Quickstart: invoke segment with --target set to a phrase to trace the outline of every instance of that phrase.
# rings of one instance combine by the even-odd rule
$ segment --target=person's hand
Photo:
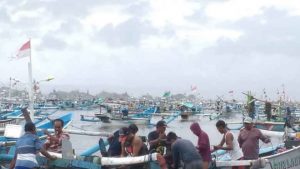
[[[221,146],[217,145],[212,147],[214,148],[214,150],[222,149],[221,148]]]
[[[56,160],[58,158],[55,156],[51,155],[49,159],[52,160]]]
[[[45,135],[50,135],[49,131],[46,129],[44,129],[43,132]]]
[[[21,107],[21,112],[28,112],[27,108],[29,107],[23,107],[22,109]]]
[[[159,133],[159,138],[160,140],[165,139],[166,139],[166,134],[164,133]]]
[[[271,142],[270,138],[266,138],[268,139],[265,139],[265,143],[270,143]]]

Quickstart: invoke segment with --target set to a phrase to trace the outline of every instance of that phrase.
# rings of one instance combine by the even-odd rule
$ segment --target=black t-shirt
[[[160,141],[158,144],[150,146],[150,147],[149,151],[152,152],[157,152],[163,155],[164,153],[165,141]],[[149,142],[155,140],[159,138],[159,133],[157,131],[153,131],[149,133],[148,136],[148,140]]]
[[[114,135],[111,139],[110,141],[109,139],[109,148],[108,150],[109,156],[117,156],[121,155],[121,143],[119,141],[119,131],[118,129],[115,133],[114,131]]]

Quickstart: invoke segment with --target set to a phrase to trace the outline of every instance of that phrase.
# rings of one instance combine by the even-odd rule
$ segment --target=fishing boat
[[[1,116],[0,114],[0,128],[4,128],[7,124],[16,124],[20,121],[18,119],[16,119],[21,116],[21,112],[20,110],[16,110],[11,112],[10,112],[2,114]],[[11,118],[13,117],[17,117],[15,118]],[[1,130],[0,132],[1,134]]]
[[[128,166],[136,164],[143,164],[148,165],[148,169],[160,169],[160,168],[157,162],[157,153],[134,157],[109,157],[87,156],[76,156],[72,159],[67,159],[63,158],[61,154],[50,153],[51,155],[55,155],[59,157],[61,157],[56,160],[52,161],[42,156],[37,156],[37,161],[40,166],[40,168],[51,168],[68,169],[72,168],[81,169],[100,169],[106,166],[107,167],[111,167],[115,166],[115,167],[124,165]],[[11,161],[13,157],[13,155],[1,155],[0,153],[0,163],[7,163]]]
[[[298,124],[290,127],[285,128],[286,126],[285,122],[281,122],[263,121],[254,121],[253,123],[255,128],[256,128],[260,129],[263,134],[265,134],[269,136],[282,137],[286,131],[287,130],[289,134],[290,135],[294,135],[298,132],[300,131],[299,129],[299,125]],[[228,122],[227,125],[229,129],[234,130],[239,130],[243,127],[243,123],[241,122]]]
[[[157,153],[149,154],[141,156],[133,157],[104,157],[88,155],[89,156],[81,155],[76,156],[72,152],[72,146],[70,145],[66,147],[66,143],[65,145],[66,140],[64,140],[62,146],[62,150],[63,150],[62,154],[48,152],[52,155],[57,157],[57,159],[52,161],[48,159],[41,155],[37,155],[37,161],[41,169],[42,168],[54,168],[67,169],[71,168],[84,169],[100,169],[106,166],[119,166],[126,165],[128,166],[136,164],[144,164],[149,166],[149,169],[159,169],[159,166],[157,162],[157,158],[158,154]],[[0,154],[0,163],[6,163],[10,162],[13,158],[13,154]],[[91,150],[86,150],[89,151]]]
[[[151,118],[152,114],[154,114],[157,108],[151,107],[144,111],[139,113],[129,114],[127,113],[129,112],[122,111],[122,113],[119,112],[114,109],[108,109],[107,112],[101,112],[101,106],[100,108],[100,113],[95,113],[94,116],[82,115],[81,116],[81,121],[94,122],[101,122],[102,125],[108,124],[111,125],[111,124],[118,125],[122,125],[126,124],[126,125],[130,124],[143,125],[149,125],[150,123]]]
[[[181,115],[181,120],[184,121],[189,120],[190,116],[200,114],[202,110],[202,105],[194,105],[193,103],[189,102],[185,102],[181,103],[179,108],[181,112],[180,117]]]
[[[243,167],[248,166],[246,167],[251,167],[251,169],[288,169],[286,168],[293,169],[299,169],[300,167],[300,142],[299,137],[295,136],[291,136],[286,133],[285,134],[283,138],[284,138],[284,144],[280,144],[276,146],[268,147],[264,148],[260,148],[260,158],[256,160],[237,160],[239,161],[232,160],[228,161],[228,159],[224,158],[220,160],[216,159],[214,162],[213,168],[211,169],[229,169],[236,168],[238,167],[243,169]]]
[[[23,129],[21,125],[15,125],[11,127],[12,129],[12,131],[10,132],[4,132],[4,136],[0,136],[0,142],[11,141],[15,141],[20,135],[24,131],[22,131]],[[49,117],[45,117],[41,119],[36,119],[34,123],[36,124],[37,129],[41,129],[39,130],[46,129],[51,129],[53,128],[52,119],[49,118]],[[62,120],[63,120],[64,124],[64,128],[65,128],[71,123],[72,119],[73,113],[68,113],[59,117],[58,118]],[[43,133],[44,132],[40,131],[37,134],[42,137]],[[9,125],[6,125],[5,128],[10,127]],[[13,132],[17,132],[17,135],[13,135],[16,134]],[[0,146],[0,150],[1,152],[1,148]],[[19,136],[18,134],[19,132]],[[8,134],[10,135],[7,135]],[[12,136],[14,137],[11,137]]]
[[[151,117],[140,117],[124,116],[120,116],[122,115],[116,116],[116,115],[112,117],[110,114],[106,114],[95,114],[95,116],[91,116],[81,115],[81,121],[94,122],[101,122],[101,125],[126,125],[130,124],[143,125],[149,125],[150,123]]]
[[[263,157],[257,160],[248,160],[228,161],[215,161],[214,164],[215,164],[213,168],[211,169],[231,169],[234,167],[247,167],[245,166],[251,167],[254,169],[299,169],[300,167],[300,146],[298,146],[285,151],[274,154],[269,156]]]
[[[1,119],[0,122],[0,128],[4,128],[7,124],[15,124],[16,123],[16,119]]]

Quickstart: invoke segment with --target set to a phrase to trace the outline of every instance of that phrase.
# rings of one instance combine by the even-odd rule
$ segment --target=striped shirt
[[[36,160],[36,156],[37,152],[41,149],[43,145],[41,141],[36,135],[29,132],[27,132],[21,137],[20,137],[16,143],[16,168],[23,167],[31,168],[39,166]]]

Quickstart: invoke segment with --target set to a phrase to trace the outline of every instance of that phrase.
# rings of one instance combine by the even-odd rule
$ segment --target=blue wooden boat
[[[115,114],[109,113],[96,113],[94,114],[96,115],[92,116],[81,115],[81,121],[92,122],[100,122],[103,124],[108,123],[110,126],[112,122],[113,123],[117,125],[119,124],[117,123],[126,124],[131,124],[133,123],[139,125],[149,125],[150,123],[151,118],[152,114],[156,112],[157,108],[155,107],[151,107],[142,112],[133,114],[128,114],[128,113],[125,115],[121,113],[113,113]]]
[[[51,154],[59,158],[53,161],[51,161],[42,156],[37,156],[37,160],[41,168],[58,168],[62,169],[66,168],[89,169],[100,169],[104,166],[113,166],[130,165],[140,163],[145,163],[145,165],[149,165],[149,169],[160,169],[156,161],[157,159],[157,153],[136,157],[125,157],[121,158],[117,157],[106,157],[92,156],[95,152],[99,151],[99,145],[97,144],[79,155],[80,156],[75,156],[71,154],[71,156],[65,155],[67,154],[63,152],[62,154],[52,153]],[[8,154],[0,154],[0,163],[6,163],[10,162],[13,158],[14,152],[14,148],[15,147],[11,146]],[[67,139],[66,142],[70,142]],[[64,147],[64,141],[63,142],[63,147]],[[69,147],[71,150],[73,149]],[[67,149],[62,148],[65,150]]]
[[[147,155],[138,157],[126,157],[120,158],[108,157],[88,156],[79,156],[74,159],[62,159],[64,158],[58,159],[53,161],[49,160],[42,156],[37,156],[37,160],[41,168],[51,168],[56,169],[54,168],[65,169],[75,168],[78,169],[100,169],[104,167],[105,166],[119,166],[123,165],[123,164],[128,166],[130,165],[137,164],[133,161],[141,161],[138,163],[144,163],[144,164],[149,166],[149,169],[160,169],[159,165],[154,157],[157,154],[151,154]],[[13,157],[13,155],[0,155],[0,163],[7,163],[11,161]],[[136,159],[138,158],[139,160]]]
[[[279,151],[274,153],[275,154],[265,156],[260,158],[256,160],[248,160],[228,161],[216,161],[214,162],[215,166],[213,169],[232,169],[233,167],[237,168],[237,167],[241,168],[245,167],[261,169],[299,169],[300,167],[300,155],[299,157],[300,151],[300,146],[296,146],[298,147],[292,147],[291,149]]]
[[[53,127],[53,125],[51,119],[50,119],[46,117],[43,119],[38,119],[34,122],[36,125],[37,129],[52,129]],[[68,113],[64,115],[58,118],[61,119],[64,121],[64,128],[65,128],[71,123],[72,119],[73,113]],[[0,142],[11,141],[15,141],[18,139],[14,138],[8,138],[4,136],[0,136]],[[38,136],[42,136],[43,134],[43,132],[37,132]],[[1,152],[1,147],[0,150]]]

